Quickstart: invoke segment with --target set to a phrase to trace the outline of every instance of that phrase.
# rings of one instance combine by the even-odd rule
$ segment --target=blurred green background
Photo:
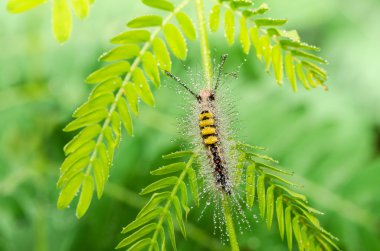
[[[95,2],[89,19],[74,23],[74,32],[70,41],[62,46],[56,43],[51,32],[50,5],[44,5],[25,14],[13,15],[6,12],[3,5],[0,11],[0,238],[0,251],[47,250],[112,250],[121,239],[120,229],[135,217],[145,199],[136,195],[141,188],[153,181],[148,171],[162,164],[161,155],[179,148],[176,120],[181,112],[182,97],[175,94],[170,82],[166,79],[160,90],[155,92],[157,101],[156,110],[143,106],[139,118],[134,120],[135,138],[124,137],[118,150],[105,195],[101,201],[94,199],[86,216],[77,221],[73,208],[63,211],[56,210],[57,191],[55,186],[59,173],[59,167],[64,157],[62,149],[73,135],[61,131],[68,122],[74,109],[86,100],[91,88],[83,83],[83,79],[100,65],[96,58],[111,46],[107,40],[124,29],[126,21],[138,14],[149,12],[139,1],[124,1],[108,0]],[[327,93],[321,89],[293,93],[288,83],[280,88],[275,84],[274,77],[266,74],[263,65],[252,55],[245,57],[238,44],[229,49],[221,33],[211,35],[210,41],[214,56],[229,52],[227,71],[235,70],[244,61],[238,79],[232,83],[233,97],[241,122],[237,135],[250,143],[269,147],[268,154],[279,160],[282,167],[295,171],[294,180],[304,185],[303,191],[310,199],[310,203],[326,213],[321,219],[323,226],[339,238],[341,249],[352,251],[380,250],[380,83],[379,79],[380,61],[380,0],[349,1],[337,0],[268,0],[272,10],[271,17],[289,17],[288,29],[298,29],[304,41],[322,47],[321,55],[329,60],[328,70],[330,77],[328,84],[330,89]],[[187,241],[178,235],[178,250],[219,250],[229,248],[220,244],[218,237],[212,235],[212,220],[205,218],[198,222],[199,210],[190,213]],[[267,231],[263,223],[254,223],[252,229],[239,237],[242,250],[287,250],[286,244],[281,242],[277,228]],[[191,52],[186,64],[194,69],[200,66],[197,42],[190,44]],[[174,71],[179,75],[186,74],[181,63],[175,62]]]

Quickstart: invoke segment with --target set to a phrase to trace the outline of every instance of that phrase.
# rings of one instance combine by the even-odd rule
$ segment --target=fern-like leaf
[[[249,207],[253,206],[257,194],[257,203],[261,217],[265,220],[269,230],[272,226],[273,222],[277,220],[280,235],[282,239],[286,236],[288,246],[290,251],[296,244],[299,251],[308,250],[340,250],[335,243],[337,239],[321,227],[319,221],[316,216],[323,213],[309,206],[304,195],[292,190],[296,185],[281,176],[286,175],[292,175],[292,173],[279,169],[261,161],[276,163],[278,162],[269,157],[255,152],[259,148],[237,142],[235,148],[240,154],[236,168],[245,169],[246,177],[245,187],[246,203]],[[187,205],[188,195],[188,186],[191,191],[193,200],[197,205],[199,199],[197,178],[192,164],[199,156],[190,151],[180,151],[163,156],[164,159],[190,158],[187,162],[176,162],[159,168],[151,172],[152,175],[167,176],[154,182],[143,189],[140,194],[153,194],[148,202],[137,215],[136,219],[124,228],[122,232],[130,234],[118,244],[118,248],[129,246],[131,250],[142,241],[149,240],[145,247],[150,250],[165,250],[166,233],[168,233],[173,249],[176,250],[176,242],[174,232],[173,218],[176,218],[177,223],[184,237],[186,237],[184,218],[189,213],[190,209]],[[233,218],[228,217],[225,224],[233,228]],[[230,210],[230,206],[225,203],[224,210]],[[236,189],[239,189],[241,183],[236,183]],[[241,191],[237,190],[233,192],[239,193]],[[230,211],[226,215],[231,215]]]
[[[247,145],[238,143],[237,149],[246,155],[245,161],[247,182],[246,183],[246,196],[248,205],[252,207],[254,194],[257,190],[258,204],[261,217],[266,220],[268,228],[271,228],[273,220],[276,216],[280,235],[282,239],[286,236],[289,250],[292,250],[294,239],[300,251],[307,250],[340,250],[335,243],[337,239],[320,226],[319,221],[316,216],[323,213],[309,206],[305,196],[294,191],[290,188],[297,186],[279,175],[290,175],[292,174],[267,164],[260,162],[260,159],[265,160],[271,160],[270,158],[252,152],[253,148]],[[257,184],[253,184],[255,179],[257,175]],[[251,187],[256,185],[256,189]]]
[[[276,81],[281,86],[283,81],[285,74],[295,92],[297,91],[297,80],[301,82],[306,89],[315,88],[322,85],[326,90],[327,72],[319,65],[328,63],[324,59],[313,54],[311,52],[319,51],[319,48],[307,44],[301,41],[298,34],[295,30],[288,31],[281,28],[288,21],[284,19],[263,18],[259,16],[266,13],[269,9],[267,4],[263,4],[257,8],[253,8],[253,3],[249,0],[240,1],[234,0],[220,1],[212,7],[209,18],[210,31],[214,32],[218,29],[222,5],[226,9],[224,13],[224,31],[227,42],[230,46],[234,43],[235,31],[235,16],[239,16],[239,27],[240,25],[239,39],[244,52],[248,54],[250,50],[250,44],[252,42],[259,60],[264,61],[267,72],[272,66]]]
[[[119,243],[117,248],[122,248],[130,245],[129,250],[134,250],[135,245],[141,245],[138,243],[143,242],[145,247],[149,250],[165,250],[166,242],[166,233],[168,233],[173,249],[176,250],[176,244],[174,230],[173,218],[175,218],[184,237],[186,236],[183,213],[187,216],[189,209],[187,205],[187,188],[184,182],[190,173],[195,173],[192,167],[194,156],[191,152],[190,159],[186,162],[178,162],[158,168],[150,173],[154,175],[165,175],[170,174],[172,176],[161,179],[149,185],[141,191],[142,195],[153,193],[152,197],[141,210],[134,221],[132,222],[123,229],[122,233],[131,233]],[[179,152],[164,156],[164,158],[175,158],[189,155],[189,152]],[[178,176],[173,176],[178,172]]]
[[[110,63],[89,75],[85,82],[92,84],[96,84],[87,101],[73,113],[74,120],[65,127],[63,131],[70,131],[81,130],[73,140],[69,142],[65,148],[66,158],[61,167],[61,176],[57,185],[61,190],[58,205],[59,209],[68,207],[74,197],[71,193],[67,193],[65,188],[68,186],[75,190],[74,195],[81,189],[82,194],[85,190],[88,197],[88,190],[81,186],[72,186],[72,179],[79,174],[94,178],[98,198],[101,198],[109,175],[115,149],[119,145],[122,124],[129,135],[133,135],[132,114],[137,115],[139,99],[151,107],[155,105],[154,95],[149,84],[150,80],[157,89],[160,84],[160,69],[171,70],[171,59],[165,43],[158,35],[163,35],[173,55],[180,59],[185,59],[187,55],[187,49],[186,40],[179,28],[170,22],[176,18],[183,30],[193,26],[191,20],[180,11],[191,1],[186,0],[179,4],[175,9],[169,1],[150,1],[146,0],[142,2],[151,7],[169,11],[167,17],[163,19],[159,16],[147,15],[135,18],[127,23],[131,29],[120,33],[110,40],[118,46],[100,56],[100,60]],[[82,207],[77,216],[81,217],[86,212],[88,205]],[[195,31],[188,31],[184,34],[191,39],[195,36]],[[83,179],[75,178],[75,185],[79,180],[82,185]],[[85,201],[90,204],[91,199]]]
[[[54,35],[57,41],[61,43],[66,42],[70,37],[72,30],[72,11],[79,19],[83,19],[88,16],[90,7],[94,0],[52,0],[52,25]],[[46,0],[8,0],[7,4],[7,8],[9,12],[14,13],[21,13],[32,9],[48,1]]]

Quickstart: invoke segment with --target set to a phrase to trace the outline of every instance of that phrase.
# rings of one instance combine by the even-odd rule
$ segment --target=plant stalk
[[[203,0],[195,0],[196,8],[198,23],[198,31],[200,39],[200,44],[202,63],[204,74],[205,79],[207,88],[211,90],[212,88],[212,65],[210,56],[210,52],[207,33],[207,29],[204,9],[204,5]]]
[[[232,217],[230,208],[229,199],[227,195],[223,195],[222,202],[224,216],[226,224],[226,230],[227,230],[231,248],[232,251],[239,251],[239,247],[238,243],[234,226],[234,222]]]

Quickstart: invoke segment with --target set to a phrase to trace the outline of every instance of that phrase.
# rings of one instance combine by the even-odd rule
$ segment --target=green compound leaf
[[[323,84],[327,81],[327,75],[324,69],[316,64],[325,64],[328,62],[320,57],[305,51],[317,51],[320,49],[301,41],[297,30],[286,30],[279,28],[287,22],[287,19],[261,18],[257,18],[256,15],[261,15],[268,11],[268,5],[263,4],[257,8],[252,8],[252,2],[243,0],[221,1],[219,6],[226,7],[225,20],[225,33],[226,39],[229,45],[233,44],[234,34],[231,32],[226,32],[226,23],[229,23],[230,30],[232,30],[232,21],[226,22],[226,19],[232,20],[234,16],[240,17],[240,30],[239,39],[245,53],[249,53],[249,47],[250,39],[254,46],[257,58],[265,62],[266,71],[269,72],[272,64],[277,83],[282,84],[284,76],[284,66],[286,76],[295,92],[297,89],[297,77],[306,89],[315,88],[321,86],[327,91],[327,87]],[[210,14],[210,25],[213,20]],[[249,30],[249,37],[248,35],[247,30]],[[229,6],[224,2],[228,2]]]
[[[153,51],[156,57],[159,64],[159,67],[163,70],[171,71],[171,61],[169,53],[167,48],[163,40],[159,38],[155,38],[152,43]]]
[[[53,29],[54,35],[58,42],[62,43],[67,41],[69,38],[71,34],[72,28],[72,17],[70,8],[67,0],[53,0],[53,6],[52,19]]]
[[[89,207],[92,199],[94,187],[94,182],[92,176],[86,175],[85,177],[84,175],[82,186],[80,197],[77,208],[76,209],[76,214],[77,218],[80,218],[85,214]]]
[[[159,88],[160,86],[160,77],[159,73],[158,64],[155,57],[154,57],[152,53],[148,52],[146,52],[142,57],[142,61],[144,70],[147,75],[151,81],[152,81],[156,88]]]
[[[139,218],[143,216],[156,209],[160,204],[163,200],[167,200],[170,195],[170,192],[162,192],[158,193],[154,193],[151,198],[146,205],[142,208],[140,212],[138,213],[137,218]]]
[[[96,110],[103,107],[106,107],[110,104],[114,102],[114,97],[113,93],[109,92],[110,93],[104,93],[94,97],[95,96],[90,96],[88,101],[82,105],[73,113],[73,117],[75,118],[83,116]]]
[[[179,163],[175,163],[161,167],[151,172],[152,175],[164,175],[181,171],[185,168],[186,164],[187,163],[181,162],[177,162]]]
[[[132,75],[132,76],[135,86],[136,91],[141,98],[146,104],[150,106],[154,106],[155,105],[155,101],[152,93],[143,72],[140,68],[136,68]]]
[[[124,239],[117,245],[116,249],[118,249],[124,247],[133,243],[137,241],[141,238],[144,237],[156,229],[157,225],[156,223],[151,223],[147,225],[146,225],[131,235]]]
[[[108,65],[94,72],[87,77],[86,82],[91,84],[100,83],[119,76],[120,75],[126,73],[130,70],[130,64],[125,61],[121,61],[116,63]]]
[[[244,160],[246,159],[246,154],[242,153],[238,158],[238,162],[235,167],[234,178],[233,182],[236,184],[240,184],[242,180],[244,170],[245,166]],[[248,176],[247,178],[248,172],[246,175],[246,182],[248,185],[247,180]],[[246,193],[247,191],[247,186],[246,188]],[[247,201],[248,203],[248,200]]]
[[[90,5],[95,1],[91,0],[51,0],[52,6],[52,27],[54,36],[59,43],[63,43],[67,41],[70,37],[72,30],[72,10],[79,19],[83,19],[88,16],[90,7]],[[8,0],[7,5],[7,10],[12,13],[21,13],[32,9],[48,1],[46,0]]]
[[[298,245],[299,250],[302,251],[304,250],[303,240],[302,239],[302,235],[299,223],[299,216],[297,216],[293,218],[292,223],[293,228],[294,236]]]
[[[73,131],[80,129],[80,128],[90,126],[95,124],[101,121],[107,117],[108,113],[107,109],[101,108],[99,108],[83,116],[79,117],[68,124],[68,125],[62,130],[66,132]]]
[[[114,77],[95,86],[95,87],[91,93],[90,92],[90,96],[91,98],[96,97],[105,93],[112,93],[116,90],[121,87],[122,81],[120,77]]]
[[[69,142],[65,145],[64,149],[65,155],[67,155],[75,151],[86,143],[92,140],[95,136],[99,134],[101,130],[101,127],[97,124],[93,125],[85,128]]]
[[[322,58],[317,56],[313,54],[298,50],[293,50],[291,51],[293,55],[305,58],[310,59],[317,62],[324,64],[327,64],[327,61]]]
[[[135,86],[131,83],[129,83],[125,85],[123,89],[124,90],[124,94],[129,103],[129,105],[133,113],[137,116],[138,114],[138,95]]]
[[[245,17],[241,17],[240,20],[240,30],[239,39],[242,46],[243,50],[245,54],[249,54],[249,51],[251,46],[250,42],[249,33],[247,25],[247,21]]]
[[[182,60],[185,60],[187,56],[187,49],[186,42],[183,36],[177,27],[172,24],[166,24],[164,28],[164,32],[165,38],[173,54],[178,58]]]
[[[160,190],[176,184],[178,180],[178,178],[174,176],[170,177],[164,178],[153,183],[148,186],[141,191],[140,194],[142,195],[157,191],[158,190]]]
[[[276,19],[268,18],[264,18],[262,19],[255,19],[255,22],[257,26],[280,26],[285,24],[286,22],[287,24],[287,19]]]
[[[276,78],[277,83],[281,85],[283,82],[283,59],[281,46],[278,44],[272,47],[272,59],[274,71]]]
[[[125,59],[130,59],[135,57],[139,55],[140,50],[139,46],[135,44],[127,44],[120,46],[116,47],[109,51],[103,54],[99,57],[99,60],[104,61],[113,61]]]
[[[88,16],[90,5],[90,4],[89,0],[72,0],[72,5],[75,13],[78,18],[83,19]]]
[[[210,29],[212,32],[216,32],[218,29],[220,21],[220,5],[218,4],[213,6],[210,12],[209,19],[209,25]]]
[[[187,205],[187,187],[184,181],[190,170],[194,171],[191,167],[194,156],[192,156],[187,163],[182,162],[174,163],[159,168],[151,173],[155,175],[163,175],[171,173],[180,172],[179,177],[173,176],[164,178],[155,182],[143,189],[142,194],[145,194],[164,189],[170,190],[153,194],[150,199],[137,215],[136,219],[123,229],[122,233],[127,233],[133,230],[136,230],[120,242],[117,248],[125,247],[129,245],[132,246],[127,250],[132,250],[140,238],[148,238],[150,241],[148,250],[159,250],[159,241],[161,241],[161,250],[165,250],[165,236],[167,233],[174,250],[176,250],[176,244],[173,220],[172,217],[176,218],[179,228],[185,238],[186,232],[183,216],[183,210],[186,216],[190,210]]]
[[[95,141],[91,140],[82,145],[80,148],[68,156],[62,164],[60,169],[62,174],[66,174],[70,170],[74,170],[76,171],[83,168],[89,160],[89,156],[82,156],[83,154],[91,152],[94,148],[96,144],[95,145]],[[58,187],[62,187],[61,186],[69,177],[67,178],[61,177],[57,184]],[[81,162],[86,162],[82,165]]]
[[[196,174],[194,170],[195,169],[189,168],[188,173],[189,182],[192,195],[193,199],[197,206],[199,206],[199,201],[198,186]]]
[[[247,167],[246,176],[246,200],[249,207],[252,207],[254,202],[255,194],[255,164],[252,164]]]
[[[83,173],[79,173],[70,180],[68,182],[61,192],[58,199],[57,206],[59,209],[63,209],[67,208],[75,196],[79,189],[82,183],[84,175]]]
[[[263,219],[265,216],[265,211],[266,205],[265,198],[266,200],[265,191],[265,176],[266,175],[262,174],[258,177],[257,188],[258,200],[260,212],[260,214],[262,217]]]
[[[185,212],[185,216],[187,220],[188,213],[190,212],[190,208],[187,206],[188,196],[187,188],[186,184],[182,181],[180,185],[180,191],[181,205]]]
[[[232,10],[228,9],[227,9],[225,13],[224,20],[224,26],[225,36],[227,40],[229,46],[230,46],[234,43],[235,35],[235,25],[234,14]]]
[[[258,28],[255,26],[250,29],[250,35],[251,39],[256,51],[256,55],[259,60],[262,60],[263,57],[262,46],[260,41],[259,32]]]
[[[184,157],[188,157],[193,155],[194,154],[193,151],[178,151],[168,154],[162,156],[163,159],[171,159]]]
[[[111,39],[111,43],[118,44],[119,44],[140,43],[149,41],[150,37],[150,32],[146,30],[133,30],[129,31],[123,32]]]
[[[172,218],[170,214],[168,214],[166,218],[167,223],[168,227],[169,236],[172,246],[174,250],[178,250],[176,248],[176,242],[174,228],[173,222]]]
[[[196,38],[196,31],[193,23],[189,16],[185,13],[183,12],[179,12],[176,16],[176,18],[179,24],[182,31],[185,35],[187,37],[191,40],[195,40]]]
[[[80,172],[89,164],[90,158],[88,157],[82,157],[74,154],[69,156],[73,158],[67,158],[67,162],[63,162],[65,163],[61,166],[61,172],[62,174],[60,178],[57,183],[57,187],[62,189],[69,184],[69,181],[76,175]],[[92,151],[95,147],[95,143],[96,142],[92,141],[85,145],[89,145],[88,149],[89,151],[88,152]],[[67,163],[66,167],[64,164],[66,164]]]
[[[306,76],[304,72],[302,62],[298,62],[296,65],[296,72],[299,79],[305,88],[305,89],[309,90],[310,88],[309,84],[306,78]]]
[[[160,26],[162,23],[162,17],[155,15],[143,15],[145,16],[140,16],[135,18],[127,23],[127,26],[130,28],[140,28],[151,27]]]
[[[182,212],[181,204],[177,196],[176,195],[173,199],[173,202],[176,218],[182,234],[186,239],[186,232],[184,223],[183,219]]]
[[[270,229],[272,225],[273,220],[274,208],[274,190],[275,186],[273,185],[271,185],[267,190],[266,198],[267,206],[266,210],[266,215],[267,221],[266,219],[268,229]]]
[[[129,251],[137,251],[142,250],[146,247],[151,243],[151,239],[150,238],[146,238],[137,242],[132,246],[127,250]]]
[[[111,40],[121,44],[101,56],[99,60],[108,61],[119,61],[108,65],[92,73],[87,79],[88,83],[96,84],[89,96],[88,100],[73,113],[74,120],[65,127],[65,131],[83,130],[65,147],[66,158],[61,167],[61,175],[57,184],[58,188],[64,189],[72,178],[81,173],[92,177],[98,198],[102,196],[109,176],[115,151],[119,144],[121,136],[121,123],[128,133],[133,134],[132,120],[129,109],[136,115],[138,115],[139,98],[149,105],[154,106],[154,98],[147,81],[147,77],[152,80],[153,84],[158,87],[160,83],[159,66],[170,71],[171,61],[165,43],[157,37],[163,32],[162,21],[161,25],[156,27],[152,32],[140,29],[124,31]],[[157,18],[137,18],[128,24],[134,27],[147,25],[146,21],[151,25],[159,23],[158,19],[164,19]],[[169,13],[165,19],[166,23],[172,20],[187,5],[185,1],[182,5],[178,6],[175,13]],[[188,212],[185,193],[181,184],[181,199],[185,212]],[[171,3],[164,1],[145,1],[145,3],[159,7],[160,4]],[[80,215],[86,211],[77,209]],[[157,230],[161,236],[162,228]],[[153,49],[154,55],[148,50]]]
[[[164,0],[142,0],[142,2],[146,5],[150,7],[159,9],[167,11],[172,11],[174,10],[174,6],[171,2]]]
[[[306,197],[292,190],[295,184],[288,182],[276,174],[290,175],[290,173],[257,161],[256,159],[266,160],[270,161],[271,158],[264,155],[254,153],[253,151],[259,149],[239,142],[236,148],[240,153],[238,164],[242,164],[247,167],[246,176],[246,200],[248,207],[251,204],[248,189],[249,185],[254,184],[251,180],[251,173],[258,175],[257,189],[259,202],[258,204],[260,213],[265,220],[268,228],[270,229],[272,224],[275,211],[276,211],[277,218],[280,236],[283,239],[286,233],[289,250],[292,250],[293,244],[293,234],[298,245],[298,250],[340,250],[333,241],[337,239],[322,228],[319,221],[316,216],[322,213],[307,205]],[[282,181],[285,185],[277,184]],[[254,164],[255,169],[251,168]]]
[[[96,184],[96,188],[98,200],[99,199],[103,196],[101,195],[103,195],[106,178],[105,170],[102,167],[99,160],[95,158],[92,164],[93,171]]]
[[[266,64],[266,71],[269,72],[272,61],[272,47],[270,42],[270,38],[266,35],[264,35],[260,37],[260,43],[262,46],[262,51],[264,60]]]
[[[117,109],[120,115],[121,120],[124,126],[124,127],[128,133],[128,134],[132,136],[133,134],[133,128],[132,121],[129,110],[127,106],[126,100],[122,98],[121,97],[117,103]]]
[[[250,9],[246,9],[243,11],[243,15],[247,17],[249,17],[257,15],[261,15],[268,11],[269,10],[269,6],[265,3],[262,3],[258,8]]]
[[[254,3],[250,0],[232,0],[230,3],[231,8],[233,9],[237,9],[241,7],[248,7],[252,5]]]
[[[153,220],[162,213],[162,209],[164,208],[158,207],[157,208],[153,210],[148,213],[136,218],[137,219],[133,221],[125,227],[123,228],[122,233],[127,233],[143,225],[152,221]]]
[[[295,192],[289,189],[284,186],[277,184],[276,183],[276,187],[280,188],[286,192],[291,196],[294,198],[298,199],[299,200],[304,201],[306,202],[307,200],[305,195]]]
[[[284,213],[283,204],[283,200],[282,196],[279,196],[276,200],[276,212],[278,224],[280,234],[282,241],[284,237]]]
[[[293,250],[292,249],[292,244],[293,236],[292,225],[291,210],[292,210],[290,206],[285,209],[285,225],[287,240],[289,251]]]
[[[300,42],[298,38],[297,40],[291,39],[281,39],[280,42],[283,47],[288,47],[298,49],[308,50],[315,51],[320,51],[320,49],[318,47],[311,45],[308,44],[303,42]]]
[[[160,228],[159,233],[160,233],[161,245],[161,250],[166,250],[166,241],[165,232],[163,228]],[[157,245],[156,247],[155,245],[156,250],[158,249]]]
[[[291,52],[286,52],[285,59],[285,69],[287,77],[289,81],[290,82],[294,92],[298,91],[297,90],[297,84],[295,68],[293,61],[293,57]]]
[[[12,13],[16,13],[15,14],[24,12],[34,8],[42,4],[43,3],[47,2],[47,0],[9,0],[7,3],[7,10]]]

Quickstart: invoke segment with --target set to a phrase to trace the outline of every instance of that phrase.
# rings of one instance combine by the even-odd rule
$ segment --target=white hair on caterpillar
[[[236,167],[238,163],[238,152],[235,148],[235,129],[233,125],[236,120],[236,113],[230,100],[230,85],[225,86],[226,77],[223,72],[223,68],[227,55],[222,55],[221,61],[214,71],[211,88],[204,88],[206,79],[205,81],[203,74],[193,74],[192,86],[196,91],[191,90],[181,79],[168,72],[165,73],[182,86],[190,95],[185,95],[186,104],[183,108],[187,115],[178,124],[183,135],[187,135],[190,140],[191,148],[198,157],[197,162],[199,166],[198,176],[203,180],[203,185],[200,192],[200,199],[205,201],[205,208],[203,209],[199,218],[202,218],[205,211],[213,204],[214,209],[214,233],[219,233],[224,240],[225,228],[225,221],[222,209],[223,205],[222,201],[226,196],[230,202],[231,210],[241,232],[244,226],[250,229],[250,225],[244,210],[249,208],[244,200],[239,193],[241,193],[239,187],[242,183],[240,177],[241,173]]]

